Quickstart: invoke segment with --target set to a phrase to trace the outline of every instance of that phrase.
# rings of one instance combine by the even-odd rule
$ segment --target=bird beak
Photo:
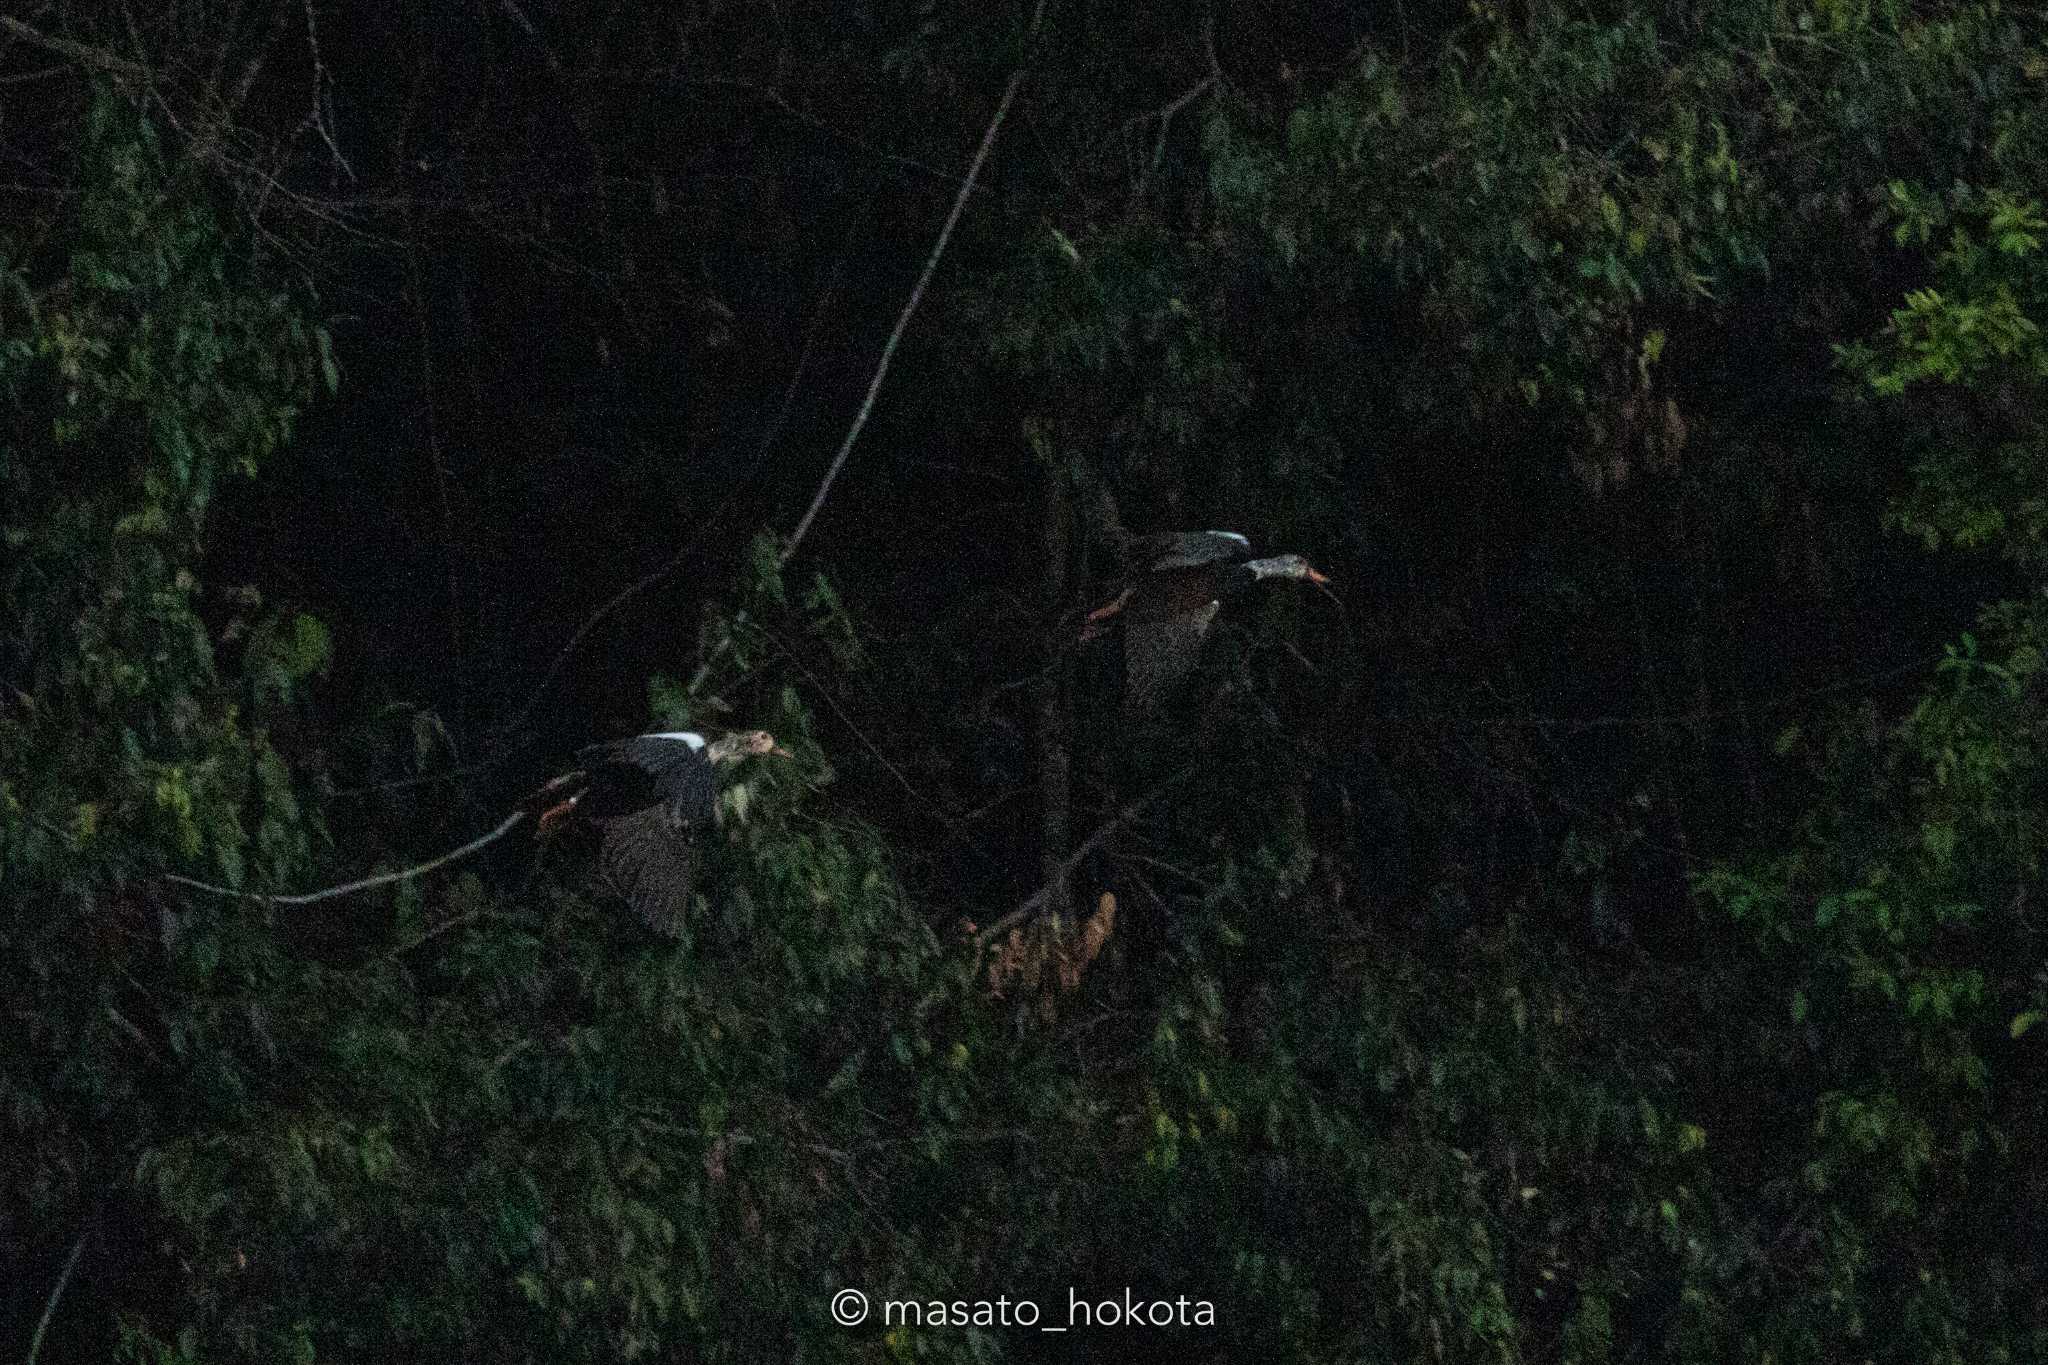
[[[778,744],[772,744],[770,748],[765,752],[769,755],[784,758],[793,758],[795,755],[790,751],[782,747]]]
[[[1328,587],[1331,582],[1328,576],[1311,567],[1307,571],[1307,577],[1310,582],[1321,587]]]

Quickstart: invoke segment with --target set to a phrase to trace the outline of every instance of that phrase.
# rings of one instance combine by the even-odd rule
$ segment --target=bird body
[[[1208,633],[1224,604],[1263,581],[1294,580],[1326,586],[1329,580],[1297,553],[1255,559],[1249,539],[1235,532],[1201,531],[1118,537],[1129,566],[1129,583],[1114,600],[1088,614],[1083,639],[1099,634],[1108,620],[1119,619],[1123,635],[1126,706],[1141,711],[1157,706],[1196,665]]]
[[[716,768],[723,763],[758,754],[787,755],[766,731],[738,732],[713,741],[696,732],[676,731],[640,735],[593,745],[579,751],[580,769],[543,787],[545,797],[568,793],[540,817],[543,834],[575,816],[588,821],[601,832],[600,866],[651,929],[667,938],[680,936],[694,886],[697,856],[695,831],[713,818],[716,805]]]
[[[668,732],[629,737],[580,749],[577,760],[588,777],[588,808],[580,812],[590,818],[612,818],[665,802],[688,822],[709,818],[716,791],[712,776],[714,762],[707,739],[697,732]]]

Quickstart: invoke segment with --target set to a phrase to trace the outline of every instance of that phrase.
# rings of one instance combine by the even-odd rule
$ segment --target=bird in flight
[[[588,821],[600,834],[600,866],[652,931],[666,938],[680,938],[692,895],[698,859],[697,832],[714,818],[717,793],[716,774],[723,765],[757,755],[790,756],[766,730],[734,732],[714,740],[692,730],[644,734],[585,747],[578,755],[579,768],[548,783],[535,798],[552,801],[538,821],[543,836],[573,821]]]
[[[1118,545],[1129,568],[1126,585],[1115,599],[1087,614],[1082,639],[1094,638],[1116,620],[1123,630],[1126,706],[1138,712],[1162,704],[1197,664],[1209,630],[1224,604],[1266,581],[1305,581],[1326,589],[1330,580],[1297,553],[1255,559],[1249,539],[1237,532],[1197,531],[1120,536]]]

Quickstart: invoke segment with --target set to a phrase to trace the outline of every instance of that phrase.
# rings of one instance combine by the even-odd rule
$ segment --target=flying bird
[[[1095,638],[1115,620],[1122,628],[1125,663],[1125,701],[1128,709],[1139,712],[1159,706],[1195,667],[1210,628],[1224,604],[1265,581],[1306,581],[1326,589],[1330,580],[1297,553],[1255,559],[1249,539],[1233,531],[1199,531],[1133,535],[1117,533],[1117,543],[1129,568],[1127,584],[1115,599],[1087,614],[1082,639]]]
[[[767,731],[734,732],[713,741],[694,731],[650,733],[589,746],[578,752],[579,769],[549,782],[535,798],[554,801],[539,817],[539,830],[544,836],[571,820],[586,820],[600,833],[600,865],[652,931],[667,938],[680,938],[691,898],[697,862],[696,832],[714,816],[717,791],[715,776],[718,766],[752,755],[790,756]]]

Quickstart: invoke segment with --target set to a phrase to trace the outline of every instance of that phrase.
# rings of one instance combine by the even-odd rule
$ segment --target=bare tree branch
[[[981,951],[996,939],[1046,904],[1055,895],[1054,883],[1062,883],[1082,861],[1112,835],[1135,819],[1196,770],[1191,764],[1165,779],[1140,796],[1127,803],[1099,827],[1058,865],[1048,883],[1013,909],[979,931],[975,939],[976,951]]]
[[[866,395],[808,507],[782,551],[779,562],[785,565],[795,554],[827,498],[871,412],[898,345],[927,288],[995,142],[996,137],[1028,71],[1022,63],[1012,73],[922,271],[883,348]],[[1032,19],[1030,33],[1035,35],[1044,13],[1042,0]]]
[[[526,817],[527,811],[523,808],[512,813],[493,830],[468,843],[428,861],[415,866],[305,893],[286,895],[270,895],[233,889],[172,873],[161,874],[162,880],[192,887],[218,895],[279,905],[303,905],[334,898],[421,876],[478,851],[505,835]]]
[[[31,1340],[26,1357],[27,1365],[35,1365],[46,1332],[62,1295],[74,1271],[91,1232],[90,1226],[76,1240],[66,1260],[59,1277],[50,1294]]]
[[[46,35],[13,16],[0,15],[0,30],[13,35],[20,40],[64,56],[81,65],[143,81],[153,81],[154,75],[149,68],[96,47],[65,38]]]
[[[1071,838],[1071,706],[1073,651],[1063,642],[1056,642],[1037,686],[1036,728],[1039,765],[1041,842],[1040,857],[1047,906],[1055,916],[1066,916],[1072,909],[1064,868]],[[1046,561],[1043,594],[1046,619],[1059,620],[1071,597],[1072,525],[1071,487],[1063,465],[1040,433],[1031,435],[1044,480],[1043,541]]]
[[[676,573],[697,549],[706,527],[717,524],[737,495],[738,489],[764,460],[780,436],[812,356],[814,347],[852,254],[854,236],[866,219],[865,211],[854,222],[821,297],[776,414],[763,435],[748,472],[728,486],[725,495],[682,546],[664,563],[620,590],[586,617],[555,657],[541,681],[519,712],[496,732],[499,743],[522,727],[564,666],[591,631],[632,598]]]

